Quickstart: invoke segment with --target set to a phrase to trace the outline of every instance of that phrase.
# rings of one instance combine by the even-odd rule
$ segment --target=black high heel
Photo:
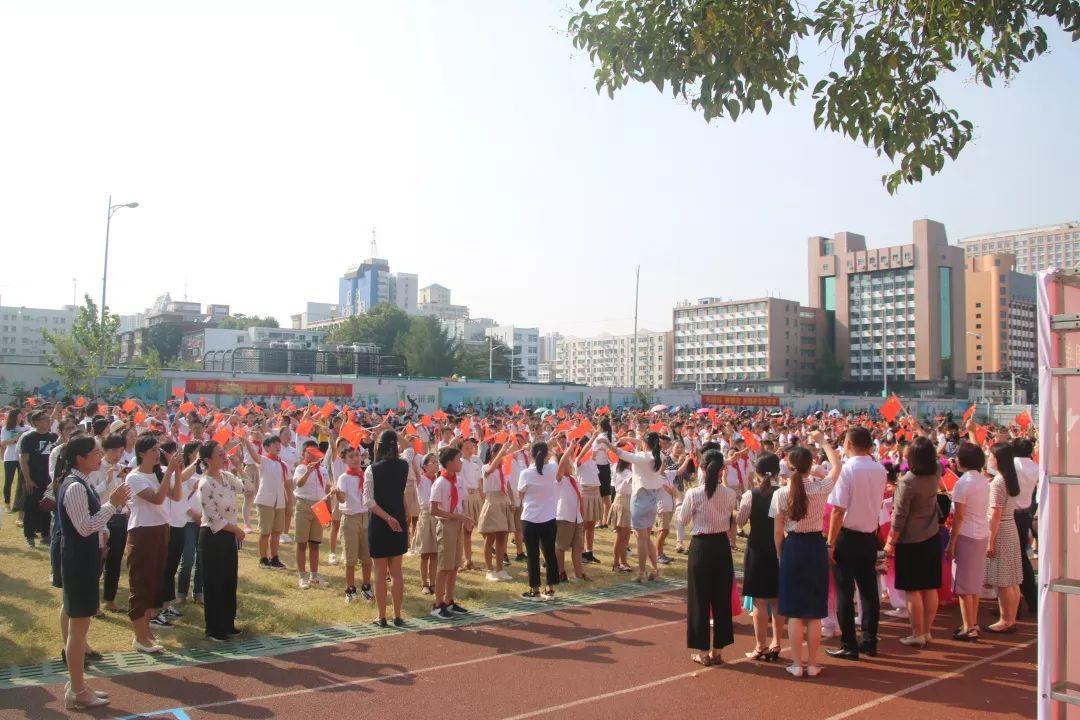
[[[776,647],[770,647],[764,654],[764,660],[767,662],[775,662],[779,657],[782,648]]]

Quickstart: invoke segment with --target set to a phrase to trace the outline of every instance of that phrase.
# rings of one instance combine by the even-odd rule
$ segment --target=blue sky
[[[435,2],[406,3],[189,2],[170,13],[135,2],[64,3],[6,2],[0,9],[0,90],[7,109],[0,118],[0,236],[3,240],[0,298],[5,305],[56,306],[71,301],[72,284],[99,297],[105,193],[143,204],[115,217],[110,258],[109,305],[118,312],[140,311],[160,292],[287,320],[308,301],[334,301],[339,274],[368,255],[372,225],[392,269],[418,273],[420,284],[441,283],[478,316],[575,335],[632,329],[634,265],[641,264],[641,327],[669,329],[674,302],[708,295],[735,298],[772,294],[806,300],[806,237],[846,230],[867,234],[871,246],[908,242],[912,220],[925,216],[945,223],[950,238],[1080,218],[1079,186],[1080,46],[1052,31],[1051,54],[1029,64],[1011,84],[987,89],[958,76],[942,83],[943,96],[976,125],[976,140],[940,175],[890,197],[878,181],[890,164],[856,142],[813,128],[809,103],[707,124],[686,105],[648,86],[635,86],[611,99],[594,91],[591,64],[565,34],[569,3]],[[815,74],[826,69],[831,58],[805,48]]]

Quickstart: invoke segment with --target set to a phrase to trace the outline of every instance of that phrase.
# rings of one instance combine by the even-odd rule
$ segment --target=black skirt
[[[613,497],[613,490],[611,480],[611,464],[597,464],[599,474],[600,488],[600,493],[601,497]]]
[[[819,532],[789,533],[785,538],[779,563],[778,611],[781,616],[798,619],[822,619],[828,615],[829,558],[824,535]]]
[[[898,590],[913,591],[939,589],[942,585],[942,548],[940,532],[924,541],[913,543],[900,543],[895,546],[895,586]]]
[[[775,550],[775,545],[771,543],[767,545],[761,544],[748,544],[744,557],[744,576],[742,590],[743,595],[758,599],[772,599],[778,597],[779,585],[779,564]]]

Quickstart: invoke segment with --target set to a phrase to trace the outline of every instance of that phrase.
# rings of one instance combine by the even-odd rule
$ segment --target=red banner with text
[[[352,397],[352,383],[293,383],[282,381],[267,381],[220,379],[186,379],[185,388],[188,395],[199,394],[222,394],[236,396],[283,396]]]
[[[761,407],[778,407],[781,399],[777,396],[724,395],[704,394],[700,397],[702,406],[738,406]]]

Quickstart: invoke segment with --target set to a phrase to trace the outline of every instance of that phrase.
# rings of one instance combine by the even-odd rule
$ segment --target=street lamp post
[[[108,199],[108,206],[105,241],[104,256],[104,264],[102,282],[101,317],[101,359],[102,372],[104,372],[106,364],[106,349],[107,345],[104,341],[106,314],[106,292],[110,227],[112,215],[121,208],[125,207],[130,208],[138,208],[139,202],[132,202],[124,204],[113,204],[111,193]]]

